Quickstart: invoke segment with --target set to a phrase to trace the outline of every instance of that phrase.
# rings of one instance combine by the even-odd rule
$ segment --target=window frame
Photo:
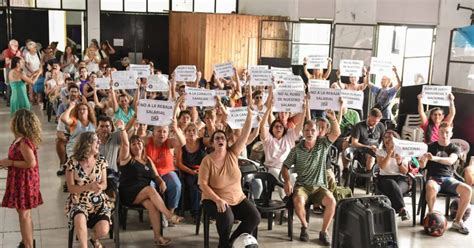
[[[332,58],[332,45],[333,47],[332,39],[334,32],[334,30],[333,21],[325,20],[300,20],[298,21],[294,21],[292,24],[292,32],[291,43],[290,58],[293,62],[293,54],[294,46],[300,45],[301,46],[309,45],[310,46],[314,45],[317,46],[328,46],[328,57]],[[295,29],[296,28],[294,27],[299,24],[318,24],[329,25],[329,36],[328,43],[314,43],[298,42],[294,42]],[[298,63],[295,64],[294,65],[292,61],[292,66],[299,65],[303,65]]]
[[[445,85],[448,86],[450,70],[451,64],[469,64],[473,66],[474,66],[474,62],[472,61],[468,61],[458,60],[452,59],[451,55],[452,51],[451,53],[453,43],[454,33],[455,32],[459,29],[455,28],[450,30],[450,37],[449,46],[447,63],[446,68]],[[456,87],[457,89],[461,89],[463,91],[469,92],[473,92],[474,90],[468,90],[464,88],[460,88]]]

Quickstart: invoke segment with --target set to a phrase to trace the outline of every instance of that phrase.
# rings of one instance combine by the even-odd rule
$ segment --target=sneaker
[[[452,225],[452,228],[456,230],[457,231],[462,234],[467,234],[465,235],[469,234],[469,231],[467,227],[465,226],[464,225],[463,221],[458,221],[460,222],[454,221]]]
[[[314,214],[318,215],[322,215],[324,213],[324,209],[323,207],[319,205],[320,206],[314,206],[313,211]]]
[[[60,176],[65,175],[65,170],[63,165],[61,165],[61,168],[57,171],[56,175],[57,173],[57,176]]]
[[[306,227],[301,227],[300,240],[301,241],[306,242],[310,241],[309,240],[308,228]]]
[[[401,209],[403,210],[400,210],[399,216],[400,216],[402,221],[405,221],[410,219],[410,217],[408,213],[405,209]]]
[[[330,240],[329,236],[327,232],[322,232],[322,230],[319,234],[319,240],[322,245],[326,246],[330,246]]]

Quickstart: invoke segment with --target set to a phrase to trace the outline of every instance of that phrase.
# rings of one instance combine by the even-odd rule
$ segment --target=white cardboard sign
[[[330,109],[335,111],[339,111],[340,109],[340,89],[324,88],[310,88],[309,91],[310,96],[309,105],[310,109],[319,110],[323,110]]]
[[[185,100],[186,105],[190,107],[196,106],[205,107],[212,107],[216,105],[215,96],[215,92],[212,90],[204,89],[202,88],[186,87],[185,90],[186,93]]]
[[[392,74],[392,70],[393,66],[391,60],[387,58],[372,57],[371,60],[370,68],[370,72],[371,74],[375,74],[381,76],[391,76]]]
[[[283,84],[278,84],[278,89],[282,90],[284,89],[289,90],[304,91],[305,89],[305,87],[303,79],[298,75],[286,75],[282,77]]]
[[[273,67],[272,67],[271,66],[272,75],[274,76],[274,80],[277,81],[281,81],[285,75],[293,75],[293,73],[292,68]]]
[[[178,82],[197,81],[196,80],[197,75],[196,77],[197,70],[195,65],[179,65],[175,70],[175,80]]]
[[[314,89],[329,88],[330,84],[329,80],[322,80],[314,79],[310,79],[309,82],[309,89]]]
[[[364,65],[364,62],[361,60],[344,60],[344,59],[340,61],[340,65],[339,67],[341,76],[353,76],[360,77],[362,74],[362,69]]]
[[[416,142],[394,138],[393,137],[394,147],[395,153],[401,156],[402,158],[407,157],[417,157],[421,156],[426,153],[427,153],[428,148],[427,144],[426,144],[422,142]]]
[[[127,70],[129,71],[116,71],[112,72],[113,88],[114,90],[123,89],[137,89],[138,87],[137,82],[136,84],[137,77],[137,73],[134,71]]]
[[[168,82],[169,76],[165,74],[157,74],[153,75],[149,75],[147,78],[147,86],[146,91],[151,92],[168,92],[169,90],[169,86]]]
[[[234,69],[232,63],[229,62],[229,63],[218,64],[214,65],[214,67],[215,77],[218,78],[230,77],[234,76]]]
[[[250,85],[253,86],[273,86],[272,73],[272,71],[268,69],[252,68],[250,70]]]
[[[110,78],[106,77],[108,78],[96,78],[95,81],[96,86],[96,90],[105,90],[110,89]]]
[[[139,123],[156,126],[166,126],[171,124],[174,112],[174,107],[175,103],[170,101],[164,101],[145,99],[140,99],[138,103],[137,110],[137,118]]]
[[[222,98],[223,97],[227,96],[227,92],[226,90],[222,90],[216,89],[214,90],[215,96],[218,96]]]
[[[278,89],[274,91],[274,100],[275,98],[274,106],[273,110],[276,112],[287,112],[298,113],[303,112],[303,104],[305,95],[305,91],[283,90]]]
[[[151,75],[151,70],[150,65],[144,64],[145,65],[139,64],[130,64],[129,67],[131,71],[135,71],[137,73],[137,77],[140,78],[145,78]]]
[[[339,95],[343,98],[345,102],[347,107],[349,108],[361,110],[363,109],[364,95],[365,94],[361,91],[357,91],[341,89],[341,95]]]
[[[268,65],[248,65],[248,71],[251,71],[253,69],[268,69]]]
[[[234,108],[228,108],[229,113],[227,122],[232,129],[242,129],[245,123],[248,114],[247,113],[247,107],[238,107]],[[258,113],[254,111],[253,110],[252,117],[252,128],[253,128],[257,127],[259,123],[258,118]]]
[[[320,55],[311,55],[307,56],[307,63],[306,67],[309,69],[327,69],[328,67],[328,59],[326,56]]]
[[[451,86],[443,86],[427,85],[423,85],[422,92],[422,102],[423,104],[439,106],[450,106],[449,96],[448,96],[451,92]]]

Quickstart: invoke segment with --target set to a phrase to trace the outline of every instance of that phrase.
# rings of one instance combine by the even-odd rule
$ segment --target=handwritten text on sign
[[[225,63],[221,64],[218,64],[214,65],[214,69],[216,78],[219,78],[230,77],[234,76],[234,71],[232,63]]]
[[[139,64],[130,64],[129,68],[130,68],[131,71],[135,71],[137,73],[137,77],[140,78],[146,78],[147,76],[151,75],[151,70],[150,65],[144,64],[145,65]]]
[[[278,89],[274,91],[274,100],[275,98],[274,106],[273,110],[276,112],[289,112],[298,113],[303,112],[303,104],[305,93],[304,91],[296,91],[280,90]]]
[[[329,84],[329,80],[325,80],[311,79],[310,81],[309,79],[309,84],[308,84],[310,89],[323,88],[329,88],[330,82]]]
[[[151,92],[169,92],[168,75],[164,74],[154,74],[156,75],[151,75],[147,77],[147,84],[146,91]]]
[[[370,72],[371,74],[375,74],[381,76],[388,76],[392,75],[392,67],[393,67],[392,63],[390,59],[384,58],[372,57],[371,60],[370,68]]]
[[[308,56],[307,57],[307,68],[310,69],[327,69],[328,67],[328,59],[326,56],[320,55],[310,55]]]
[[[281,81],[283,77],[283,76],[288,75],[293,75],[293,73],[292,68],[287,68],[275,67],[271,67],[272,74],[274,77],[275,81]]]
[[[273,86],[272,75],[272,71],[268,69],[267,69],[254,68],[250,69],[250,85],[253,86]]]
[[[175,70],[175,80],[179,82],[194,81],[196,80],[196,72],[197,70],[195,65],[179,65]]]
[[[451,92],[451,86],[441,86],[427,85],[423,85],[422,92],[422,103],[425,104],[439,106],[449,106],[450,104],[449,95]]]
[[[113,88],[114,90],[123,89],[135,89],[138,87],[136,81],[137,77],[137,73],[134,71],[114,71],[113,73],[112,71]]]
[[[301,76],[297,75],[286,75],[282,77],[283,84],[278,84],[278,88],[281,89],[289,89],[293,90],[304,91],[305,89],[304,81],[302,80]]]
[[[147,99],[139,99],[137,110],[138,108],[137,114],[138,122],[144,124],[156,126],[166,126],[171,124],[174,110],[174,102],[168,101],[151,100]]]
[[[213,90],[209,90],[201,88],[186,87],[185,90],[186,93],[185,100],[186,105],[190,107],[197,106],[204,107],[208,107],[215,106],[216,103],[215,98],[215,93]]]
[[[420,142],[415,142],[406,140],[402,140],[394,138],[393,137],[394,147],[395,153],[401,156],[402,157],[418,157],[426,153],[427,153],[428,148],[427,144]]]
[[[239,129],[243,128],[246,119],[248,114],[247,107],[239,107],[235,108],[229,108],[228,111],[229,111],[228,122],[229,126],[233,129]],[[259,123],[258,120],[258,113],[254,111],[253,110],[252,119],[252,128],[253,128],[257,127]]]
[[[309,104],[310,109],[321,110],[332,109],[330,110],[339,111],[340,109],[340,89],[322,88],[310,88],[309,92],[310,94],[310,99]]]
[[[361,110],[363,109],[364,95],[365,94],[361,91],[346,90],[342,89],[344,90],[341,90],[341,96],[345,102],[347,107],[349,108]]]
[[[268,65],[248,65],[248,69],[249,71],[253,69],[268,69]]]
[[[96,86],[96,90],[105,90],[110,89],[110,78],[96,78],[95,81]]]
[[[341,76],[354,76],[358,77],[362,75],[362,69],[364,65],[364,62],[361,60],[341,60],[339,69],[340,69]]]

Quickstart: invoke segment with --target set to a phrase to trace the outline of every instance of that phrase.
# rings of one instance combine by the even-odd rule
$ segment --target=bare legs
[[[24,210],[17,209],[17,210],[19,217],[20,226],[22,239],[22,242],[26,248],[33,248],[33,224],[31,216],[31,211],[30,209]]]

